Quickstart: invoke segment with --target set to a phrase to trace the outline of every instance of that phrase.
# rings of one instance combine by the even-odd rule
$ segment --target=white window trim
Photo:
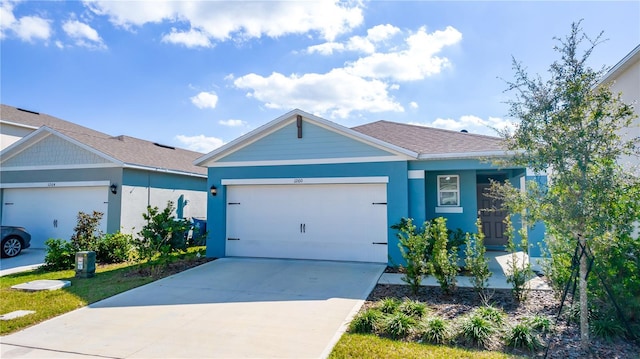
[[[449,208],[460,207],[460,180],[459,175],[437,175],[437,200],[438,208]],[[455,191],[456,195],[456,205],[445,205],[440,203],[441,197],[441,192],[454,192],[450,190],[446,191],[441,191],[440,182],[441,178],[447,178],[445,177],[455,178],[457,183],[457,190]],[[446,212],[439,212],[442,213],[448,213]],[[450,213],[452,212],[447,212]]]

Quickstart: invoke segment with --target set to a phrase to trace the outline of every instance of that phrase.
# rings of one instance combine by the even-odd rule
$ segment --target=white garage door
[[[70,187],[48,188],[12,188],[4,190],[2,225],[24,226],[32,236],[31,248],[45,248],[44,242],[50,238],[60,238],[69,240],[77,223],[77,215],[79,211],[91,214],[94,210],[104,213],[101,225],[101,230],[106,231],[108,200],[108,189],[105,185],[95,187]]]
[[[243,185],[227,187],[227,229],[226,256],[236,256],[333,260],[387,263],[387,207],[386,184],[375,184],[316,184],[294,185]]]

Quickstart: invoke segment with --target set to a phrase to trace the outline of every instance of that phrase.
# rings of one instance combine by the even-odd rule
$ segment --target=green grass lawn
[[[486,351],[474,351],[465,349],[442,346],[399,341],[379,337],[373,334],[355,334],[345,333],[336,345],[329,357],[331,359],[354,358],[376,358],[395,359],[424,358],[458,358],[491,359],[518,358],[503,353]]]
[[[151,282],[174,273],[176,271],[164,271],[158,268],[149,274],[141,274],[141,268],[150,266],[150,264],[123,263],[96,267],[96,276],[92,278],[75,278],[75,270],[48,272],[34,270],[0,277],[0,314],[6,314],[18,310],[30,310],[36,313],[11,320],[0,321],[0,335],[5,335],[28,327],[48,319]],[[50,291],[28,292],[11,289],[11,286],[40,279],[54,279],[71,281],[71,286],[60,290]],[[190,261],[195,262],[197,252],[202,252],[203,247],[193,247],[185,254],[175,256],[175,260]]]

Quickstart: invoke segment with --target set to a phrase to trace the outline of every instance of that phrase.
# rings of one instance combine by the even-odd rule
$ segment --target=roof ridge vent
[[[154,142],[153,144],[156,146],[163,148],[165,148],[173,150],[177,149],[175,147],[162,144],[156,143]]]
[[[125,136],[123,135],[118,135],[120,136],[115,136],[111,137],[111,139],[115,139],[120,141],[124,141],[125,140]]]
[[[17,110],[33,114],[37,115],[41,115],[39,114],[41,113],[33,111],[25,109],[20,108],[16,108]]]

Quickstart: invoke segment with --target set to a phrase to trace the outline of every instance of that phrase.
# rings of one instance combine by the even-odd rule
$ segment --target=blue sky
[[[297,107],[348,127],[379,120],[386,120],[494,135],[490,127],[509,126],[506,81],[513,78],[511,56],[525,64],[531,74],[545,75],[548,67],[558,56],[553,38],[568,35],[571,23],[581,19],[586,34],[596,37],[602,30],[607,41],[597,47],[589,65],[596,69],[614,65],[640,43],[640,2],[549,2],[324,1],[290,2],[159,1],[2,1],[0,11],[1,103],[42,112],[113,135],[123,134],[205,153]]]

